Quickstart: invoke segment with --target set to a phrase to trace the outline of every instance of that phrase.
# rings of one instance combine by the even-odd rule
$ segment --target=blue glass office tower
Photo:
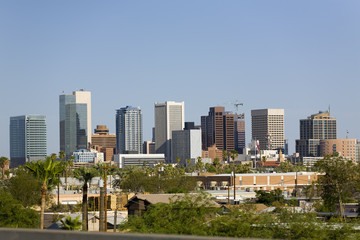
[[[21,115],[23,116],[10,117],[10,167],[13,168],[26,163],[27,162],[34,161],[45,158],[47,154],[46,123],[46,117],[42,115]]]
[[[71,104],[72,102],[72,104],[76,103],[75,95],[60,95],[59,98],[59,108],[60,126],[60,151],[66,152],[65,151],[66,142],[65,139],[66,135],[65,130],[66,112],[66,105]]]
[[[65,154],[69,156],[73,154],[76,150],[81,149],[87,149],[87,106],[88,105],[84,104],[71,103],[66,105],[65,131]]]
[[[87,149],[90,143],[89,136],[90,136],[91,118],[89,111],[91,111],[91,93],[86,91],[75,91],[72,95],[68,94],[64,94],[59,96],[60,139],[60,151],[63,151],[67,156],[71,156],[76,150],[81,149]]]
[[[122,154],[138,154],[142,153],[143,132],[142,125],[142,112],[140,108],[130,107],[132,106],[128,106],[123,108],[118,109],[116,115],[116,141],[117,153]]]

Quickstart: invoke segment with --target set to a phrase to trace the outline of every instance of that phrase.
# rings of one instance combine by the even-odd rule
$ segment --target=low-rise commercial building
[[[165,154],[115,154],[114,157],[114,161],[117,167],[122,168],[126,167],[127,166],[143,166],[152,167],[160,163],[164,163],[165,161]]]
[[[282,190],[292,192],[292,190],[298,187],[309,185],[313,182],[317,180],[319,173],[311,172],[290,172],[286,173],[258,173],[236,174],[235,179],[235,185],[236,189],[253,191],[254,190],[268,190],[270,191],[278,188]],[[218,174],[220,175],[202,176],[195,176],[197,181],[201,182],[200,186],[205,189],[216,189],[217,187],[224,188],[229,185],[233,187],[233,174]]]
[[[74,166],[89,165],[93,165],[95,164],[104,162],[104,154],[93,149],[89,150],[85,149],[80,149],[73,153],[74,159]]]

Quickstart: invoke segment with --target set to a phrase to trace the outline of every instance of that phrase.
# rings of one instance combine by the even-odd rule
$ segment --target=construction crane
[[[238,112],[238,108],[239,106],[243,106],[243,103],[239,103],[237,99],[234,104],[233,102],[233,106],[234,105],[236,110],[236,114],[238,117],[238,119],[243,119],[245,118],[245,114],[243,113],[239,114]]]
[[[234,106],[235,108],[235,114],[237,115],[238,119],[243,119],[245,118],[245,114],[243,113],[239,114],[238,112],[239,106],[243,106],[243,103],[239,103],[239,102],[237,99],[234,104],[234,102],[230,102],[219,104],[217,105],[220,106],[224,105],[227,106]],[[226,111],[226,113],[231,113],[230,111]]]
[[[236,114],[238,114],[238,106],[243,106],[243,103],[239,103],[237,99],[235,103],[232,104],[234,105],[236,110]]]

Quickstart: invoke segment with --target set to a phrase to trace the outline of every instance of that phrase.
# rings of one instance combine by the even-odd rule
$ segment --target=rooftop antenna
[[[346,139],[348,139],[349,132],[350,131],[346,130]]]
[[[330,103],[328,108],[329,116],[330,114]]]

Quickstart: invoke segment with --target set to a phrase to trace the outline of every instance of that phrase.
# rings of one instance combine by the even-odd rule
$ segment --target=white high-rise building
[[[252,124],[252,140],[258,140],[260,145],[260,150],[273,150],[280,149],[284,150],[284,109],[261,109],[257,110],[251,110]]]
[[[167,162],[171,162],[171,147],[172,131],[179,130],[184,130],[184,102],[167,101],[164,103],[155,103],[155,149],[156,153],[164,153]]]
[[[129,106],[122,108],[118,109],[116,115],[116,141],[117,153],[122,154],[141,154],[143,149],[142,147],[143,141],[142,115],[142,110],[138,107],[134,107]]]

